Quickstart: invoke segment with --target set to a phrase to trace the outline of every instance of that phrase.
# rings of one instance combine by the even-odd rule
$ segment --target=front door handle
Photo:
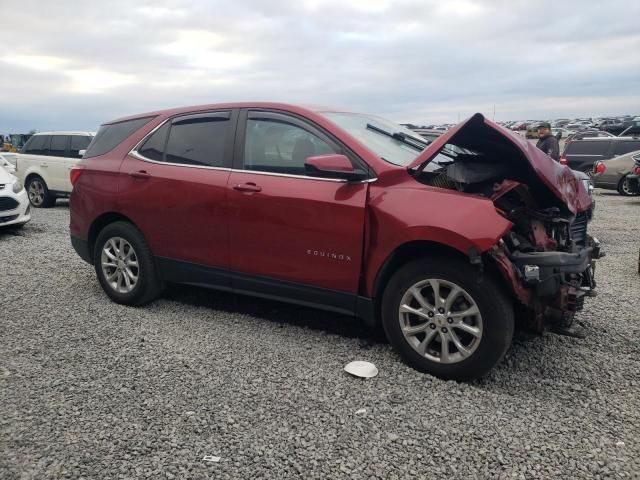
[[[130,172],[130,176],[137,179],[148,179],[152,176],[150,174],[143,170],[139,171]]]
[[[263,189],[262,188],[253,183],[249,182],[250,183],[238,184],[233,187],[233,188],[238,191],[245,192],[259,192]]]
[[[48,167],[48,164],[44,163],[43,164],[42,162],[41,167]]]

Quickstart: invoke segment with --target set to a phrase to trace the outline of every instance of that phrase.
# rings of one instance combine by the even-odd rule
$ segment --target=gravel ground
[[[640,478],[639,317],[640,280],[636,272],[640,225],[640,200],[597,191],[597,217],[590,228],[602,241],[609,255],[598,263],[599,297],[589,300],[580,317],[590,334],[586,340],[518,333],[504,361],[486,379],[468,384],[442,381],[409,369],[380,337],[350,318],[292,306],[192,288],[172,287],[160,300],[142,309],[112,304],[102,292],[91,269],[74,254],[68,239],[68,206],[61,202],[52,210],[34,210],[34,220],[20,232],[0,232],[0,479],[91,478],[95,479],[136,478],[386,478]],[[341,370],[353,359],[372,360],[381,372],[371,380],[354,379]],[[220,462],[203,462],[204,455],[220,456]]]

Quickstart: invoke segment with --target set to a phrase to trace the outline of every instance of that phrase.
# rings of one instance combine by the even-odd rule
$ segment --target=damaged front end
[[[576,312],[583,309],[585,296],[595,296],[595,260],[603,255],[599,241],[587,234],[587,226],[592,214],[590,210],[573,215],[564,213],[557,207],[539,209],[525,185],[507,179],[495,186],[497,192],[491,197],[498,211],[513,224],[512,228],[488,253],[514,292],[521,304],[526,307],[529,327],[541,332],[549,323],[565,327],[570,326]]]
[[[488,121],[478,114],[437,140],[419,156],[409,170],[419,182],[435,187],[450,189],[491,199],[498,214],[511,222],[512,228],[484,255],[486,261],[495,265],[524,309],[529,327],[541,332],[548,324],[564,327],[570,327],[576,312],[582,309],[586,296],[595,296],[595,260],[603,255],[598,240],[588,235],[587,226],[593,214],[594,204],[589,190],[581,178],[568,168],[557,163],[524,140]]]

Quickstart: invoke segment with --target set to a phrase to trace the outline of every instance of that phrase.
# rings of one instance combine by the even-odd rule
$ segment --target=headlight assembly
[[[16,180],[13,184],[13,191],[14,193],[18,193],[22,191],[24,187],[23,187],[22,183],[18,180]]]

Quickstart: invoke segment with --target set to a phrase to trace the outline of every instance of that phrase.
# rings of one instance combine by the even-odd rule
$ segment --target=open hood
[[[450,144],[480,153],[487,153],[521,164],[516,167],[532,171],[534,175],[527,175],[530,179],[529,183],[539,180],[540,185],[534,185],[546,189],[574,214],[587,210],[592,206],[592,200],[583,183],[569,167],[559,164],[525,139],[485,118],[482,114],[477,113],[468,119],[460,123],[433,141],[407,168],[414,173],[420,173],[431,160],[436,157],[445,145]]]

